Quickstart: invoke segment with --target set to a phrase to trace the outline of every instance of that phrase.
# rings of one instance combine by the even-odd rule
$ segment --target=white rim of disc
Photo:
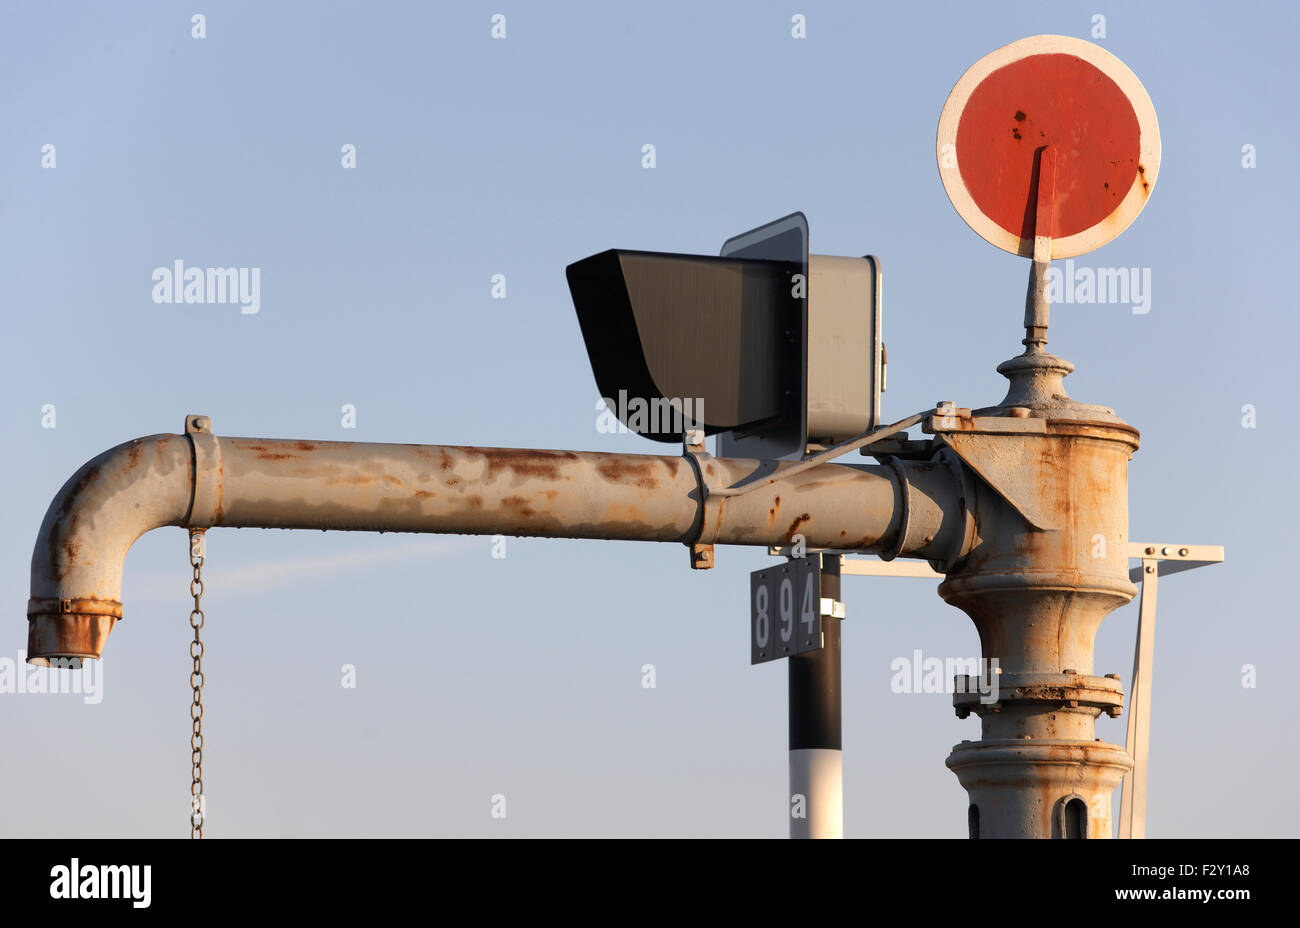
[[[1031,257],[1035,240],[1005,230],[981,211],[967,188],[961,174],[956,139],[958,124],[973,91],[993,72],[1023,58],[1041,54],[1069,54],[1092,64],[1119,87],[1131,104],[1139,126],[1139,161],[1145,172],[1135,172],[1134,182],[1115,209],[1106,217],[1087,229],[1051,242],[1051,258],[1068,258],[1089,252],[1114,239],[1130,225],[1146,204],[1158,176],[1161,150],[1158,123],[1152,102],[1138,78],[1122,61],[1100,46],[1070,36],[1042,35],[1020,39],[985,56],[968,69],[953,88],[940,114],[935,151],[942,183],[956,211],[973,231],[995,246],[1009,253]],[[952,166],[944,167],[946,146],[951,146]]]

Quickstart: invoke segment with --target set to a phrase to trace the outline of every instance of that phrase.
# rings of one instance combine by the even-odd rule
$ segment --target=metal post
[[[819,650],[794,655],[789,658],[789,806],[791,838],[843,838],[843,818],[841,675],[841,619],[822,614],[823,647]],[[841,601],[840,555],[822,554],[821,559],[821,598]]]
[[[1142,561],[1142,575],[1139,614],[1126,739],[1126,750],[1135,765],[1123,779],[1121,794],[1121,813],[1119,835],[1121,839],[1145,839],[1146,790],[1149,744],[1154,635],[1158,577],[1158,559],[1144,557]]]

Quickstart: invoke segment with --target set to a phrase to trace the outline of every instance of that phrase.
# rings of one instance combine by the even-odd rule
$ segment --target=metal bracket
[[[1157,570],[1146,570],[1148,560],[1153,562],[1170,561],[1160,572],[1166,576],[1209,564],[1223,562],[1225,549],[1221,546],[1197,545],[1161,545],[1137,543],[1128,543],[1127,554],[1130,559],[1142,559],[1145,563],[1140,567],[1135,567],[1130,570],[1130,581],[1135,583],[1149,579],[1154,587],[1156,580]]]
[[[1041,500],[1037,494],[1026,491],[1022,464],[1028,443],[1026,436],[1046,434],[1046,419],[1027,416],[973,416],[968,409],[940,403],[939,412],[924,421],[923,431],[942,437],[943,443],[1008,504],[1039,530],[1050,530],[1058,527],[1060,517]]]
[[[1141,565],[1130,570],[1130,580],[1140,584],[1140,601],[1125,748],[1133,762],[1133,768],[1122,780],[1119,837],[1123,839],[1145,839],[1145,824],[1155,617],[1160,561],[1173,561],[1165,569],[1166,575],[1225,560],[1223,546],[1189,545],[1163,545],[1131,543],[1127,547],[1128,558],[1141,559]]]
[[[976,416],[967,408],[945,404],[923,422],[923,433],[940,435],[946,433],[1005,434],[1047,434],[1047,420],[1027,415],[989,416]]]
[[[822,597],[820,600],[820,616],[843,619],[846,617],[845,603],[831,598]]]
[[[859,450],[860,455],[880,459],[888,457],[906,460],[929,460],[937,444],[934,439],[912,440],[907,432],[902,432],[887,438],[883,438]]]

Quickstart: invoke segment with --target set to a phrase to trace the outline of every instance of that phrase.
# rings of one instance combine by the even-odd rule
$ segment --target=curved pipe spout
[[[150,529],[166,525],[185,525],[189,513],[194,482],[193,452],[186,436],[165,434],[138,439],[105,451],[82,466],[62,487],[45,513],[32,556],[27,661],[46,664],[52,658],[67,658],[75,666],[81,657],[99,657],[109,632],[122,615],[121,580],[125,555],[137,538]]]
[[[28,661],[99,657],[112,626],[122,617],[121,584],[125,554],[142,533],[166,525],[201,528],[219,526],[522,536],[783,546],[800,533],[809,547],[881,551],[946,562],[965,553],[972,535],[958,480],[945,465],[895,462],[891,467],[823,464],[740,496],[710,498],[706,487],[728,487],[791,465],[757,461],[541,450],[231,438],[197,432],[149,436],[122,444],[90,460],[59,491],[45,515],[32,557]]]

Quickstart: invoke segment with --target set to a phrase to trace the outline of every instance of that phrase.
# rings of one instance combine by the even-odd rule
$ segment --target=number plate
[[[822,634],[820,608],[821,590],[819,561],[817,556],[808,556],[751,573],[751,665],[822,648]]]

